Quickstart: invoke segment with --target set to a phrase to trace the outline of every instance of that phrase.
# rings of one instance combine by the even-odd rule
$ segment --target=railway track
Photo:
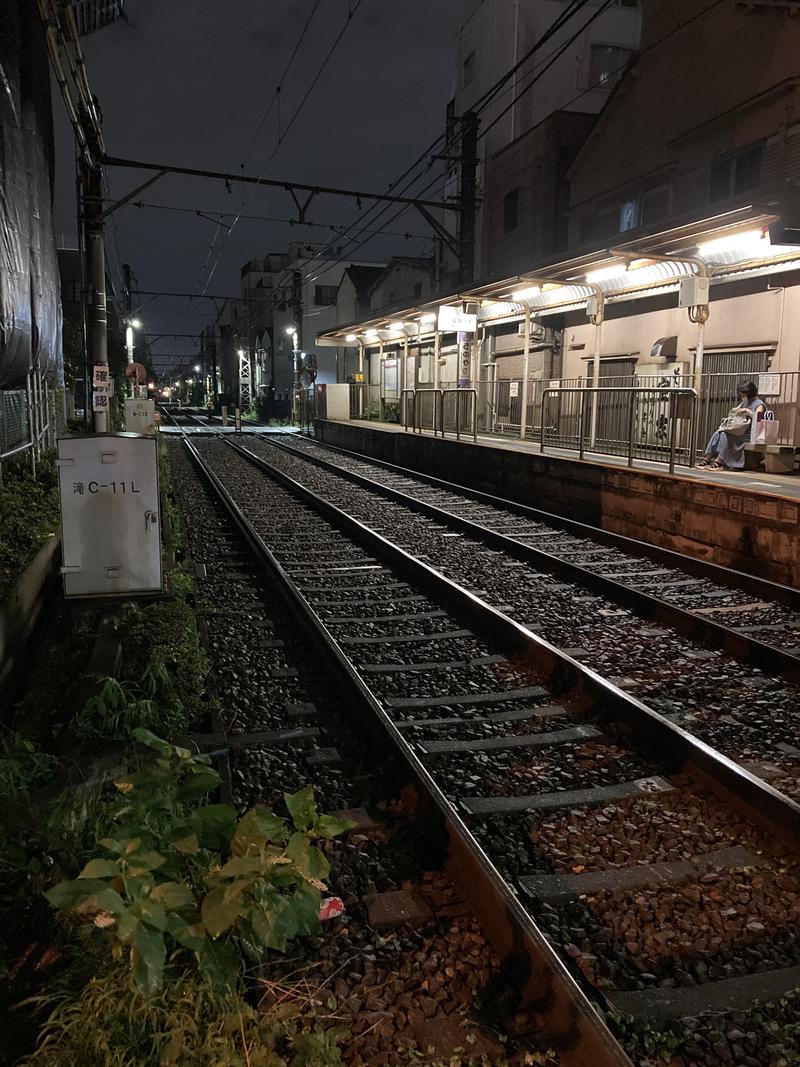
[[[782,618],[783,633],[794,634],[800,629],[800,613],[794,612],[797,591],[751,578],[751,592],[741,593],[732,584],[736,577],[715,566],[705,568],[703,579],[692,578],[627,554],[623,559],[615,547],[614,572],[599,574],[551,554],[547,531],[539,527],[527,541],[533,521],[523,514],[525,536],[497,529],[513,512],[450,492],[445,502],[438,487],[434,504],[426,481],[337,453],[332,464],[328,450],[293,436],[290,444],[274,438],[250,442],[247,449],[365,522],[402,527],[406,543],[448,575],[482,593],[494,605],[601,674],[639,696],[643,701],[797,799],[800,795],[800,703],[797,690],[798,659],[793,650],[765,643],[763,634],[737,629],[723,621],[754,600]],[[701,606],[711,600],[721,612],[716,620]]]
[[[401,545],[415,532],[386,505],[368,524],[340,509],[322,493],[221,439],[196,438],[187,448],[254,553],[265,563],[339,675],[342,696],[391,747],[414,786],[418,803],[447,837],[451,869],[501,953],[525,957],[518,984],[560,1046],[563,1064],[655,1063],[650,1054],[674,1053],[675,1063],[694,1065],[779,1063],[786,1011],[796,1011],[795,991],[800,984],[797,842],[800,810],[790,799],[498,609]]]
[[[347,1043],[349,1062],[389,1065],[409,1062],[402,1050],[410,1040],[423,1050],[437,1032],[442,1032],[442,1054],[455,1044],[473,1043],[478,1053],[501,1050],[487,1026],[501,1024],[503,1015],[475,1014],[475,1000],[487,986],[501,995],[512,1015],[523,1009],[514,990],[500,972],[500,963],[454,885],[439,873],[441,843],[395,799],[403,782],[355,723],[349,706],[341,700],[335,678],[272,578],[264,568],[187,452],[176,442],[170,446],[173,485],[184,517],[213,671],[212,686],[220,705],[217,719],[221,734],[193,736],[193,741],[225,758],[229,797],[241,811],[258,804],[281,807],[282,795],[313,783],[320,811],[344,811],[356,824],[352,834],[324,845],[332,866],[331,890],[343,900],[347,913],[329,937],[295,943],[287,960],[270,960],[269,980],[289,986],[299,979],[319,984],[328,1017],[334,994],[336,1027],[352,1028]],[[411,883],[424,915],[400,933],[370,929],[370,898]],[[541,1042],[518,1024],[508,1050],[512,1063],[524,1062],[525,1052],[538,1051],[546,1067],[558,1067],[558,1056],[543,1053]],[[468,1027],[447,1025],[467,1009],[471,1009]]]

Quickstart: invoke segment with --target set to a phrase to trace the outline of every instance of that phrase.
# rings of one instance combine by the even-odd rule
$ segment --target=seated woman
[[[743,469],[745,445],[750,439],[750,431],[737,435],[717,429],[710,439],[706,447],[704,456],[698,466],[734,470]],[[730,414],[744,414],[752,420],[758,418],[758,414],[766,410],[765,402],[757,394],[757,386],[750,380],[736,388],[740,403]]]

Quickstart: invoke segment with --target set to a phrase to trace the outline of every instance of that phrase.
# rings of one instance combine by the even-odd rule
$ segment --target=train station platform
[[[625,457],[586,454],[581,460],[576,452],[552,448],[542,453],[538,442],[481,434],[475,443],[471,437],[435,437],[431,432],[413,433],[396,424],[375,422],[315,420],[315,435],[321,441],[585,523],[795,586],[800,586],[800,475],[778,475],[750,471],[732,472],[680,467],[671,475],[666,465],[637,459],[630,468]]]

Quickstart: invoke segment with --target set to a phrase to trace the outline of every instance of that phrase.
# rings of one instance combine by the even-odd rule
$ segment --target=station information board
[[[159,592],[162,586],[157,442],[155,438],[128,434],[91,434],[59,438],[57,465],[59,479],[62,531],[62,570],[66,597],[90,597]]]

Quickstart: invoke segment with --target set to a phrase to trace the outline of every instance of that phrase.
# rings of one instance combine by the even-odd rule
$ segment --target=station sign
[[[450,332],[477,333],[477,315],[466,313],[457,308],[447,305],[441,305],[438,311],[437,329],[441,332]]]

